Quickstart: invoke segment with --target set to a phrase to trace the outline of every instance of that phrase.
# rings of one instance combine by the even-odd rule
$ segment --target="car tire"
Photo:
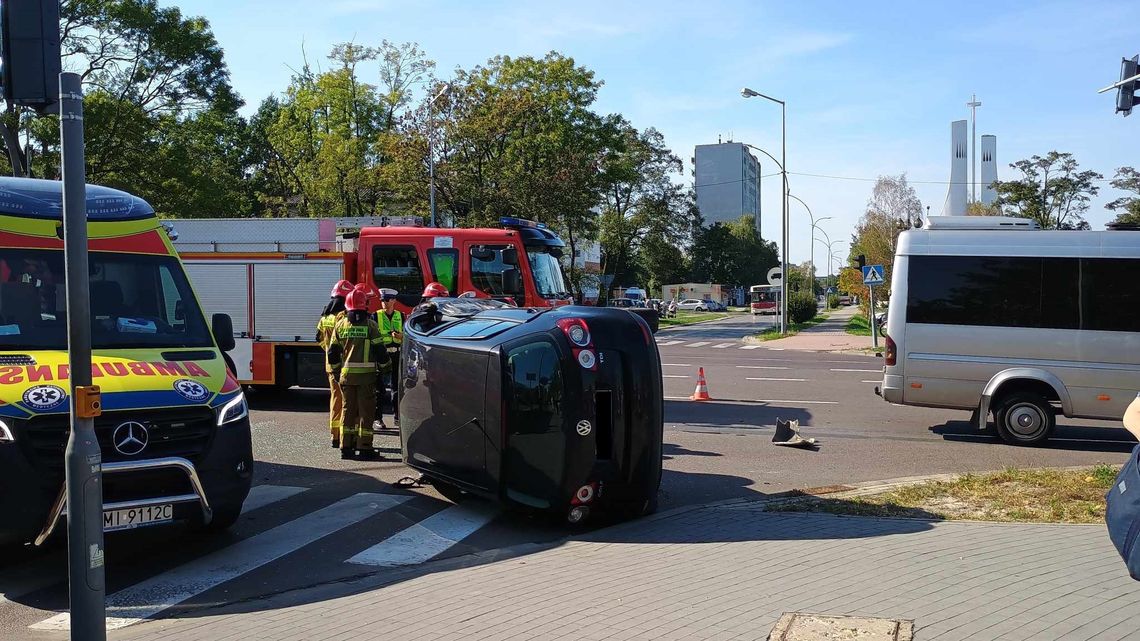
[[[706,312],[707,310],[705,307],[699,306],[695,308],[695,311],[700,312]]]
[[[996,430],[1001,439],[1010,445],[1032,446],[1041,444],[1051,436],[1056,426],[1056,413],[1047,399],[1039,394],[1028,392],[1015,392],[1003,398],[998,404],[994,412]]]

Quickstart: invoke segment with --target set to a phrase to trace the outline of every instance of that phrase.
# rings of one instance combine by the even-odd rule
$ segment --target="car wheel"
[[[1002,440],[1013,445],[1038,445],[1050,437],[1056,426],[1056,417],[1055,412],[1049,401],[1039,394],[1028,392],[1015,392],[1001,400],[994,413],[997,432]]]
[[[707,310],[706,308],[702,306],[697,306],[699,307],[696,307],[695,311],[700,312],[706,312]]]

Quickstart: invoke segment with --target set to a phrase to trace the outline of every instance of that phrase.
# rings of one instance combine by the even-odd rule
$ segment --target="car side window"
[[[424,286],[423,274],[416,248],[410,245],[375,245],[372,251],[374,285],[378,288],[388,288],[396,290],[398,302],[408,306],[415,306],[420,300]]]

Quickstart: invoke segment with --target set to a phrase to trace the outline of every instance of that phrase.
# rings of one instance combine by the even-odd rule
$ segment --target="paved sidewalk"
[[[872,346],[871,336],[856,336],[846,333],[845,328],[850,319],[860,311],[857,306],[849,306],[833,311],[827,320],[815,326],[802,330],[794,336],[761,342],[765,347],[811,351],[832,351],[852,349],[868,348]]]
[[[444,562],[214,610],[178,614],[183,618],[147,623],[110,634],[113,640],[160,639],[173,641],[381,639],[764,639],[782,613],[793,611],[914,619],[916,640],[982,639],[1103,640],[1140,639],[1140,583],[1131,581],[1101,526],[1020,525],[765,513],[760,503],[736,503],[667,514],[591,534],[549,549],[520,551],[516,556]]]

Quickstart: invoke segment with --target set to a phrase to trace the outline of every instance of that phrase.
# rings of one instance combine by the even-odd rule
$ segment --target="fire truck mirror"
[[[484,246],[480,245],[481,246],[473,246],[470,250],[470,255],[475,259],[482,262],[492,262],[495,258],[495,251]]]

